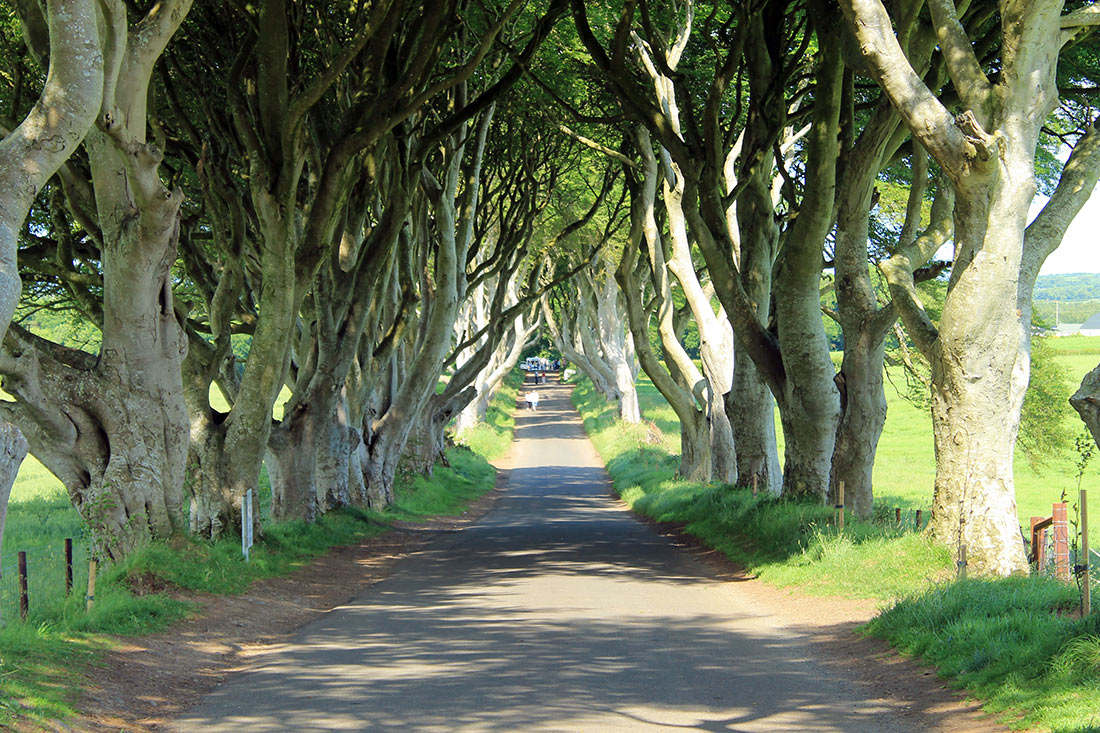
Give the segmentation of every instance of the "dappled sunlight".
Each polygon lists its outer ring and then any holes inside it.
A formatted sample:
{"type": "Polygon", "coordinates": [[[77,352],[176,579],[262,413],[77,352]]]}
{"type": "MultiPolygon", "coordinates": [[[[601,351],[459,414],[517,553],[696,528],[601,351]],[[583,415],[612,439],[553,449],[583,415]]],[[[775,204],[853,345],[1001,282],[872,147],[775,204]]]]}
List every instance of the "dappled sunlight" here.
{"type": "Polygon", "coordinates": [[[427,731],[607,730],[796,731],[911,731],[904,718],[919,702],[870,700],[822,667],[811,632],[785,627],[764,608],[644,524],[633,520],[609,494],[610,483],[567,400],[566,389],[547,385],[538,411],[519,411],[505,494],[484,519],[441,537],[399,563],[394,574],[360,598],[318,620],[288,642],[253,655],[251,670],[224,686],[178,724],[178,730],[320,730],[372,728],[427,731]]]}

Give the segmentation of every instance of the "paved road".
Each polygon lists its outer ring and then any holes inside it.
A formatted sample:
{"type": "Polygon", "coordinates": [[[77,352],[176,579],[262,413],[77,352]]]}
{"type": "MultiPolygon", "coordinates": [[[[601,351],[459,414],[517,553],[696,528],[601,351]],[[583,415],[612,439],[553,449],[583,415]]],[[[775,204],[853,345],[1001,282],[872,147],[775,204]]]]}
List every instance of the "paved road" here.
{"type": "Polygon", "coordinates": [[[735,583],[721,583],[691,557],[624,512],[607,495],[606,476],[561,386],[547,385],[538,412],[520,412],[508,492],[481,521],[442,537],[398,565],[394,573],[361,597],[300,630],[289,642],[261,655],[254,669],[230,679],[172,727],[180,731],[239,731],[393,730],[398,731],[912,731],[895,703],[863,700],[860,687],[818,663],[805,639],[738,594],[735,583]]]}

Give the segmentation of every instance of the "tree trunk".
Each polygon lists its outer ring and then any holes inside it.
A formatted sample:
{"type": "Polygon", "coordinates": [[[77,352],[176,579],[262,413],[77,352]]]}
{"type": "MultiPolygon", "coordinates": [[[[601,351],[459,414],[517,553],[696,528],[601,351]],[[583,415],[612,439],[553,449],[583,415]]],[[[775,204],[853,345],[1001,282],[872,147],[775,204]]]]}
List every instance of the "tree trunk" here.
{"type": "Polygon", "coordinates": [[[224,451],[225,427],[208,419],[201,419],[192,422],[186,484],[190,496],[189,529],[192,534],[206,538],[217,538],[234,526],[234,497],[223,474],[218,470],[222,467],[219,457],[224,451]]]}
{"type": "Polygon", "coordinates": [[[1100,446],[1100,364],[1085,375],[1078,389],[1070,398],[1070,403],[1077,412],[1092,436],[1097,445],[1100,446]]]}
{"type": "Polygon", "coordinates": [[[582,319],[583,302],[576,304],[575,323],[563,316],[560,328],[555,319],[546,298],[542,298],[541,303],[543,318],[549,329],[554,345],[566,360],[575,366],[592,381],[594,388],[610,402],[618,402],[619,398],[614,379],[607,376],[608,372],[604,365],[598,365],[584,349],[580,335],[587,322],[582,319]]]}
{"type": "MultiPolygon", "coordinates": [[[[165,190],[158,176],[160,153],[119,129],[111,136],[95,130],[87,138],[99,217],[103,233],[103,337],[99,358],[49,343],[21,330],[6,340],[5,384],[17,401],[3,405],[4,413],[19,419],[34,453],[66,486],[73,501],[93,531],[100,550],[115,560],[152,538],[163,538],[184,527],[183,492],[188,426],[180,369],[187,345],[173,307],[171,268],[176,258],[181,192],[165,190]]],[[[144,131],[144,115],[132,127],[144,131]]]]}
{"type": "Polygon", "coordinates": [[[706,411],[700,408],[700,402],[705,403],[705,394],[696,394],[694,387],[702,388],[704,381],[677,339],[672,321],[671,301],[660,238],[654,219],[653,196],[655,182],[651,179],[631,186],[631,232],[615,275],[625,301],[632,338],[642,368],[675,411],[680,421],[681,449],[679,476],[692,481],[710,481],[712,467],[710,439],[706,411]],[[642,236],[648,240],[650,257],[648,268],[661,302],[658,307],[660,312],[659,330],[666,357],[664,364],[657,357],[649,341],[649,312],[640,302],[645,295],[639,275],[648,266],[638,258],[642,236]]]}
{"type": "Polygon", "coordinates": [[[736,359],[733,388],[727,396],[726,413],[731,416],[731,423],[734,431],[737,453],[739,484],[752,487],[755,483],[758,490],[777,496],[781,493],[783,484],[775,428],[775,402],[770,390],[760,377],[755,363],[749,358],[736,359]]]}
{"type": "Polygon", "coordinates": [[[319,489],[316,480],[315,450],[318,439],[317,432],[323,429],[316,418],[314,406],[307,402],[301,402],[291,415],[285,415],[283,421],[270,433],[265,461],[272,492],[272,517],[274,521],[300,520],[314,522],[319,512],[319,489]]]}
{"type": "Polygon", "coordinates": [[[914,341],[932,364],[932,405],[937,464],[932,529],[940,539],[966,548],[971,567],[978,573],[1000,575],[1027,571],[1014,497],[1013,455],[1030,368],[1031,290],[1040,265],[1059,240],[1064,226],[1054,226],[1042,237],[1043,220],[1068,222],[1080,207],[1085,179],[1076,172],[1072,154],[1055,194],[1036,220],[1036,237],[1024,225],[1034,191],[1034,156],[1040,130],[1057,102],[1056,66],[1060,48],[1075,37],[1075,15],[1061,16],[1061,0],[1002,4],[1000,47],[1005,50],[996,79],[988,79],[952,3],[932,3],[929,8],[946,65],[965,111],[956,117],[915,74],[892,29],[891,20],[880,0],[842,0],[842,4],[873,76],[895,105],[910,130],[950,178],[956,195],[954,214],[955,261],[938,330],[914,297],[912,270],[901,263],[885,269],[895,301],[914,341]],[[1058,211],[1047,217],[1051,203],[1058,211]]]}
{"type": "MultiPolygon", "coordinates": [[[[876,448],[885,423],[887,407],[883,384],[884,340],[880,335],[864,330],[859,334],[870,343],[846,342],[841,370],[837,378],[841,396],[842,414],[838,428],[832,463],[834,482],[842,479],[845,483],[845,505],[859,518],[870,519],[873,507],[872,475],[876,448]]],[[[838,497],[832,493],[832,500],[838,497]]]]}
{"type": "Polygon", "coordinates": [[[776,290],[783,295],[775,299],[779,343],[786,378],[778,395],[785,440],[784,494],[811,495],[824,501],[829,485],[830,468],[840,410],[839,394],[834,382],[835,370],[831,362],[820,310],[820,281],[823,262],[822,247],[831,225],[836,181],[837,139],[840,102],[841,62],[837,41],[822,45],[821,60],[817,73],[818,95],[815,99],[813,126],[808,136],[805,191],[800,210],[789,234],[776,279],[776,290]]]}
{"type": "MultiPolygon", "coordinates": [[[[783,477],[780,465],[775,427],[775,400],[756,363],[735,333],[735,353],[741,356],[735,360],[732,388],[726,400],[726,411],[733,429],[738,463],[737,468],[740,484],[777,496],[782,492],[783,477]]],[[[779,232],[776,226],[768,184],[770,173],[756,171],[737,205],[738,226],[742,233],[740,275],[747,296],[754,307],[754,317],[761,326],[766,326],[770,316],[773,266],[779,232]]]]}
{"type": "Polygon", "coordinates": [[[625,317],[619,304],[620,292],[614,280],[614,266],[609,260],[605,265],[605,278],[597,293],[597,315],[598,335],[603,359],[611,369],[618,398],[618,416],[624,422],[634,424],[641,422],[640,407],[636,390],[633,363],[633,355],[628,347],[629,334],[624,327],[625,317]]]}
{"type": "Polygon", "coordinates": [[[27,441],[15,426],[5,422],[0,422],[0,550],[2,550],[6,515],[11,490],[17,476],[20,465],[26,456],[29,448],[27,441]]]}
{"type": "Polygon", "coordinates": [[[960,256],[953,271],[951,293],[944,306],[939,333],[939,348],[932,361],[932,412],[937,468],[932,527],[936,534],[948,540],[965,543],[972,566],[977,572],[1001,575],[1027,570],[1014,493],[1013,463],[1020,413],[1030,374],[1030,292],[1023,298],[1018,289],[1025,218],[1034,190],[1032,176],[1018,176],[1008,167],[995,183],[985,188],[986,196],[958,195],[955,211],[956,242],[960,256]]]}

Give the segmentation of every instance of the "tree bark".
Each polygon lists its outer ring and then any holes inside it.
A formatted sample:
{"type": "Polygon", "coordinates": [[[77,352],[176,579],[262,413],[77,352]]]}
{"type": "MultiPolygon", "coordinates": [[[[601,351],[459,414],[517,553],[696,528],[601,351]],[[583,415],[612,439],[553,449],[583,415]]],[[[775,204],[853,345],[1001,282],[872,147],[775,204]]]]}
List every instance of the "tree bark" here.
{"type": "Polygon", "coordinates": [[[680,421],[681,450],[679,475],[688,480],[710,481],[712,465],[710,452],[711,442],[706,410],[705,380],[684,350],[677,337],[661,238],[656,224],[654,206],[655,182],[651,176],[642,181],[628,182],[631,190],[631,232],[616,271],[616,278],[625,300],[632,337],[641,366],[676,413],[680,421]],[[647,270],[653,283],[658,317],[658,330],[665,353],[665,365],[654,353],[649,341],[650,312],[641,304],[645,293],[639,275],[647,270]],[[649,254],[648,263],[639,259],[638,254],[644,236],[649,254]]]}
{"type": "MultiPolygon", "coordinates": [[[[19,234],[33,201],[47,181],[76,149],[94,122],[102,95],[104,77],[103,60],[97,26],[96,3],[91,0],[51,0],[46,7],[47,16],[42,18],[38,7],[21,14],[25,35],[43,37],[48,33],[49,53],[47,76],[41,97],[21,124],[0,142],[0,342],[4,337],[20,299],[21,287],[17,258],[19,234]]],[[[10,492],[20,465],[29,448],[27,441],[16,426],[0,422],[0,546],[3,540],[4,525],[10,492]]]]}
{"type": "Polygon", "coordinates": [[[27,454],[29,447],[27,441],[19,430],[14,425],[4,422],[0,422],[0,549],[2,549],[2,541],[4,534],[6,515],[11,490],[16,478],[21,464],[27,454]]]}
{"type": "Polygon", "coordinates": [[[65,349],[21,332],[6,340],[4,370],[16,401],[2,408],[25,425],[32,451],[65,483],[72,499],[88,523],[102,552],[114,560],[151,538],[162,538],[184,528],[183,495],[187,424],[179,367],[187,348],[173,305],[171,268],[176,258],[182,192],[168,190],[159,178],[160,150],[146,142],[148,86],[153,66],[190,7],[190,0],[179,0],[158,8],[142,21],[140,33],[127,27],[126,9],[119,3],[105,3],[105,77],[98,129],[89,133],[86,140],[102,244],[103,292],[103,336],[99,358],[65,349]]]}
{"type": "Polygon", "coordinates": [[[21,13],[26,32],[44,22],[48,25],[49,43],[48,73],[41,97],[21,124],[0,142],[0,340],[18,305],[21,289],[17,260],[19,234],[33,201],[49,179],[76,149],[94,123],[102,96],[104,81],[103,55],[98,30],[95,0],[51,0],[47,4],[48,18],[42,18],[36,6],[32,12],[21,13]]]}
{"type": "Polygon", "coordinates": [[[827,494],[837,424],[840,417],[840,401],[820,311],[820,281],[823,262],[823,244],[831,226],[836,182],[837,140],[840,102],[841,58],[837,42],[828,42],[819,34],[822,42],[814,104],[813,126],[808,137],[805,192],[798,215],[788,236],[776,278],[778,337],[785,378],[779,400],[785,439],[784,494],[814,496],[823,502],[827,494]]]}
{"type": "Polygon", "coordinates": [[[629,332],[624,327],[625,315],[619,301],[620,297],[619,289],[614,280],[614,267],[608,259],[605,265],[605,275],[596,295],[597,304],[596,317],[601,354],[614,376],[615,391],[618,395],[618,418],[624,422],[634,424],[641,422],[640,406],[635,383],[634,355],[629,332]]]}

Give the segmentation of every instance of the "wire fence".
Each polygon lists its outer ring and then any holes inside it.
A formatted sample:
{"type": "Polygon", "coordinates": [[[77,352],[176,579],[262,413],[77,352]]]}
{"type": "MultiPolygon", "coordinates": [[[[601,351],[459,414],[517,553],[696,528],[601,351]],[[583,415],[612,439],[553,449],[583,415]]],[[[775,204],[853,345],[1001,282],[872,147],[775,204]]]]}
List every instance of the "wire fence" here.
{"type": "Polygon", "coordinates": [[[28,610],[28,616],[33,618],[37,610],[58,606],[64,602],[68,594],[68,573],[71,566],[72,580],[72,593],[84,595],[87,585],[90,554],[88,544],[82,539],[75,539],[72,544],[72,561],[70,566],[67,561],[65,541],[61,540],[26,550],[26,593],[24,597],[20,565],[19,551],[8,551],[0,560],[0,625],[21,618],[24,601],[28,610]]]}
{"type": "Polygon", "coordinates": [[[1100,590],[1100,553],[1095,549],[1090,548],[1090,561],[1089,565],[1090,573],[1090,581],[1092,589],[1092,595],[1095,597],[1100,590]]]}

